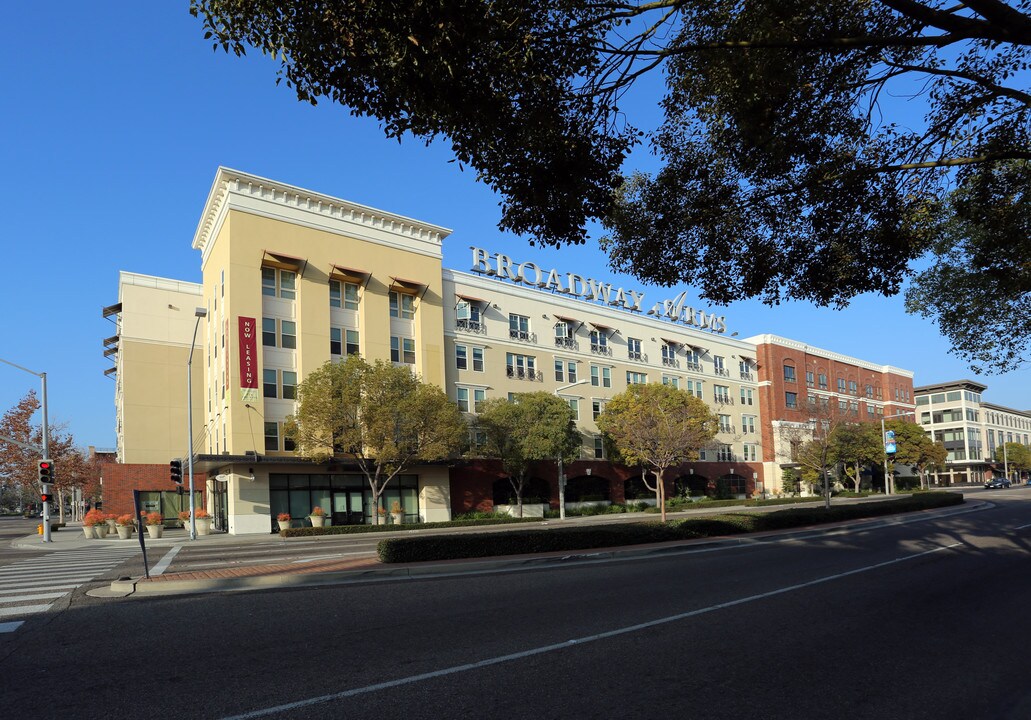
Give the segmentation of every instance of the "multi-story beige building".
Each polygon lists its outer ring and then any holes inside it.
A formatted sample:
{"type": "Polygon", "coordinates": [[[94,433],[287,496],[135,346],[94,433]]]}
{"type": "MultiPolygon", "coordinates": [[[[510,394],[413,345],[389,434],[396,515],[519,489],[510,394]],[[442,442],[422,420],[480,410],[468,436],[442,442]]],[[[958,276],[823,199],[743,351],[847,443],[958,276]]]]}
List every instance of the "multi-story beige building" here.
{"type": "MultiPolygon", "coordinates": [[[[363,477],[346,462],[316,464],[296,456],[282,425],[295,408],[296,385],[313,369],[351,353],[409,366],[425,381],[441,386],[472,420],[482,400],[533,390],[553,392],[570,402],[584,436],[582,459],[569,468],[570,486],[588,482],[614,502],[624,498],[624,484],[639,474],[606,461],[595,420],[607,400],[634,383],[665,382],[703,398],[720,418],[720,434],[698,461],[678,470],[680,486],[699,492],[724,478],[736,494],[751,494],[761,481],[762,455],[754,344],[725,336],[726,321],[710,310],[685,307],[684,297],[656,298],[586,277],[570,269],[541,268],[529,258],[511,258],[474,247],[468,271],[442,269],[442,245],[449,229],[228,169],[219,168],[192,243],[200,254],[201,284],[123,274],[118,305],[107,310],[118,317],[118,334],[105,343],[117,349],[118,450],[122,463],[151,463],[156,468],[188,455],[185,374],[195,324],[193,411],[195,469],[219,528],[232,533],[268,533],[280,511],[299,518],[321,505],[335,522],[364,522],[374,510],[363,477]]],[[[401,502],[410,521],[448,520],[453,511],[489,506],[498,472],[482,460],[416,467],[387,490],[386,503],[401,502]]],[[[556,476],[547,467],[540,471],[552,502],[557,502],[556,476]]],[[[154,490],[173,491],[167,478],[153,478],[154,490]]]]}
{"type": "Polygon", "coordinates": [[[916,403],[920,422],[932,438],[943,443],[948,452],[946,471],[935,474],[935,482],[941,484],[981,483],[995,474],[1002,474],[1004,463],[995,461],[996,448],[1008,443],[1031,444],[1031,412],[1017,410],[984,401],[983,396],[987,386],[970,379],[915,387],[916,403]]]}

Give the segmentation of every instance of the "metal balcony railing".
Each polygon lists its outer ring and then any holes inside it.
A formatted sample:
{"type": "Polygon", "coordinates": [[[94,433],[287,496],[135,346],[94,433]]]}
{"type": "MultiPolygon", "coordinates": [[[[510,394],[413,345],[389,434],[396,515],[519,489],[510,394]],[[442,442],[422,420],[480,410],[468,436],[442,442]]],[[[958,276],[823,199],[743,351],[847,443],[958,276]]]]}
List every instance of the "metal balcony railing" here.
{"type": "Polygon", "coordinates": [[[456,329],[477,334],[487,334],[484,322],[467,319],[458,319],[456,322],[456,329]]]}
{"type": "Polygon", "coordinates": [[[536,370],[507,366],[507,376],[514,379],[534,381],[539,381],[543,380],[543,372],[536,370]]]}
{"type": "Polygon", "coordinates": [[[536,343],[536,334],[529,331],[510,329],[510,338],[512,339],[530,343],[536,343]]]}

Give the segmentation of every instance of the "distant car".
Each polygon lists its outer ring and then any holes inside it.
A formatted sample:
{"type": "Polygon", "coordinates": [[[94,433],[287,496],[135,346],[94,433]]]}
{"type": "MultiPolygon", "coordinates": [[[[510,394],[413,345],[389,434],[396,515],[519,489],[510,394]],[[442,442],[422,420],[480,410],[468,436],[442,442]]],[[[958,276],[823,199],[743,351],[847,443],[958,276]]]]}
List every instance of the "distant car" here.
{"type": "Polygon", "coordinates": [[[999,488],[1008,488],[1011,486],[1011,482],[1007,479],[1003,478],[993,478],[985,483],[984,487],[988,489],[999,488]]]}

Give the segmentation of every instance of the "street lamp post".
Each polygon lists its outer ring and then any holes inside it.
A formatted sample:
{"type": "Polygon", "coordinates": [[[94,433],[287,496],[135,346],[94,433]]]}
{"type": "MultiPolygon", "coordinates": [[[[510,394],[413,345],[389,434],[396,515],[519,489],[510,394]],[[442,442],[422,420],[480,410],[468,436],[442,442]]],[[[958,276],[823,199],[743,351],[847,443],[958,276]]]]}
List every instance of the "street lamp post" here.
{"type": "Polygon", "coordinates": [[[206,317],[208,311],[203,307],[196,307],[195,312],[196,319],[194,331],[191,343],[187,366],[187,395],[188,443],[189,502],[190,514],[190,539],[195,541],[197,536],[196,529],[195,501],[194,492],[194,465],[192,397],[192,360],[199,323],[202,318],[206,317]]]}
{"type": "MultiPolygon", "coordinates": [[[[48,415],[47,381],[45,372],[40,373],[33,371],[9,361],[0,359],[0,361],[40,378],[41,380],[42,442],[41,452],[44,459],[49,459],[49,438],[48,415]]],[[[50,513],[49,502],[43,502],[42,542],[47,543],[51,542],[50,513]]]]}
{"type": "MultiPolygon", "coordinates": [[[[565,519],[565,484],[564,461],[560,451],[557,462],[558,468],[558,483],[560,514],[560,519],[565,519]]],[[[590,379],[585,379],[566,385],[557,388],[552,392],[557,397],[561,391],[583,384],[590,382],[590,379]]]]}
{"type": "MultiPolygon", "coordinates": [[[[891,492],[891,482],[889,478],[888,469],[889,455],[887,449],[886,442],[884,454],[885,494],[890,496],[891,492]]],[[[885,436],[885,420],[910,415],[915,415],[914,411],[907,411],[886,416],[882,416],[881,420],[882,438],[882,442],[884,442],[885,436]]]]}

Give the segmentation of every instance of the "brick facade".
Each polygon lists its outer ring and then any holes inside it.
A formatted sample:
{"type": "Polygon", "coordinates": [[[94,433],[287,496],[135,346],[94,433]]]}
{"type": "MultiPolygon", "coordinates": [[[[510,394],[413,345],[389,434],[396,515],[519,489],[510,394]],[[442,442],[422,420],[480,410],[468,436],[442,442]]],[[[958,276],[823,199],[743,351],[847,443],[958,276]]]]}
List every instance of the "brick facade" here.
{"type": "MultiPolygon", "coordinates": [[[[134,510],[133,497],[133,490],[175,492],[177,486],[171,481],[168,464],[134,464],[104,463],[101,467],[103,508],[105,512],[117,514],[132,514],[134,510]]],[[[202,501],[205,477],[194,474],[194,483],[198,501],[202,501]]],[[[184,486],[188,487],[188,478],[184,478],[184,486]]]]}

